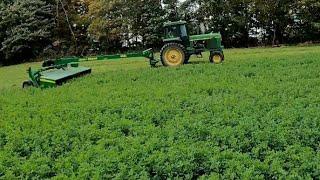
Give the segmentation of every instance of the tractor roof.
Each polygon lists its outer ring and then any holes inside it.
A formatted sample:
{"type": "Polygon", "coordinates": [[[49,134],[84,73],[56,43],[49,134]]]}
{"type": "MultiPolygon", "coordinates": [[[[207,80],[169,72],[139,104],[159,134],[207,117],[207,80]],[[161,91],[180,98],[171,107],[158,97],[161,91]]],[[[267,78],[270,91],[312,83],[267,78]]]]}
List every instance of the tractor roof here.
{"type": "Polygon", "coordinates": [[[178,25],[182,25],[188,23],[185,21],[176,21],[174,22],[168,22],[164,23],[164,27],[173,26],[178,25]]]}

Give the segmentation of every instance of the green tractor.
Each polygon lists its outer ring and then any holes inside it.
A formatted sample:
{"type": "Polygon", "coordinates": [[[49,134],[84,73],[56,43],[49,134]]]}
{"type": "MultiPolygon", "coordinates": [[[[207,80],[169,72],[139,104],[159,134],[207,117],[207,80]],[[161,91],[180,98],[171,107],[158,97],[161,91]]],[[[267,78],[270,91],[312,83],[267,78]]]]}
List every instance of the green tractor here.
{"type": "Polygon", "coordinates": [[[164,66],[177,66],[188,63],[191,55],[196,55],[202,57],[202,52],[206,51],[210,51],[209,61],[216,64],[220,63],[224,61],[223,47],[221,43],[222,38],[220,33],[214,33],[195,35],[190,36],[187,27],[187,21],[178,21],[176,22],[169,22],[164,24],[164,37],[163,41],[165,44],[162,48],[160,53],[160,57],[161,61],[164,66]]]}

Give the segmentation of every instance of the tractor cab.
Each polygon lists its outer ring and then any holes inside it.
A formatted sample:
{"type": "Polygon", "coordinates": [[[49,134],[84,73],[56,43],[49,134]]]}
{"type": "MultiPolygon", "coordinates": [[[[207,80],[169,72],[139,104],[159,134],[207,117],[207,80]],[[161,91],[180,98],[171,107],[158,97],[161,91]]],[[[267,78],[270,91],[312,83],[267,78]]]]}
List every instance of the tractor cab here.
{"type": "Polygon", "coordinates": [[[166,42],[174,41],[178,42],[182,42],[184,45],[188,45],[189,41],[189,36],[188,31],[186,26],[187,22],[185,21],[179,21],[175,22],[168,22],[164,24],[164,26],[165,32],[163,41],[166,42]]]}

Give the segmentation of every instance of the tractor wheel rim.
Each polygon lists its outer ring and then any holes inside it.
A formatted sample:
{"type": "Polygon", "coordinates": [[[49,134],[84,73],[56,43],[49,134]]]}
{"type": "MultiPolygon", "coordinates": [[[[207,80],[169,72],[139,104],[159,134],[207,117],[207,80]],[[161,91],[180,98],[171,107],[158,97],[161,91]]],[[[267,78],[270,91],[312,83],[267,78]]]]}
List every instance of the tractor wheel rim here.
{"type": "Polygon", "coordinates": [[[165,54],[165,59],[167,60],[168,64],[173,65],[179,65],[183,60],[183,56],[182,52],[178,49],[174,48],[167,50],[165,54]]]}
{"type": "Polygon", "coordinates": [[[222,59],[220,55],[214,55],[213,58],[214,63],[221,63],[222,61],[222,59]]]}

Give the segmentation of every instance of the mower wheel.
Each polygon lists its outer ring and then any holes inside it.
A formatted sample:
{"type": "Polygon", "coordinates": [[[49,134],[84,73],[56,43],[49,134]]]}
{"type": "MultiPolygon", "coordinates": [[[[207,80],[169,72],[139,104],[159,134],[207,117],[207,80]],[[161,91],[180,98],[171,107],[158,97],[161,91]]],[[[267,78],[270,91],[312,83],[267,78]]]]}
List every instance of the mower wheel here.
{"type": "Polygon", "coordinates": [[[186,51],[184,46],[178,43],[169,43],[165,45],[164,45],[160,53],[162,64],[165,66],[177,66],[182,65],[185,63],[187,55],[186,51]]]}
{"type": "Polygon", "coordinates": [[[34,86],[32,81],[24,81],[22,86],[24,90],[25,89],[26,89],[34,86]]]}
{"type": "Polygon", "coordinates": [[[224,54],[221,52],[213,52],[209,54],[211,55],[210,56],[209,59],[211,63],[218,64],[222,63],[224,60],[224,54]]]}

